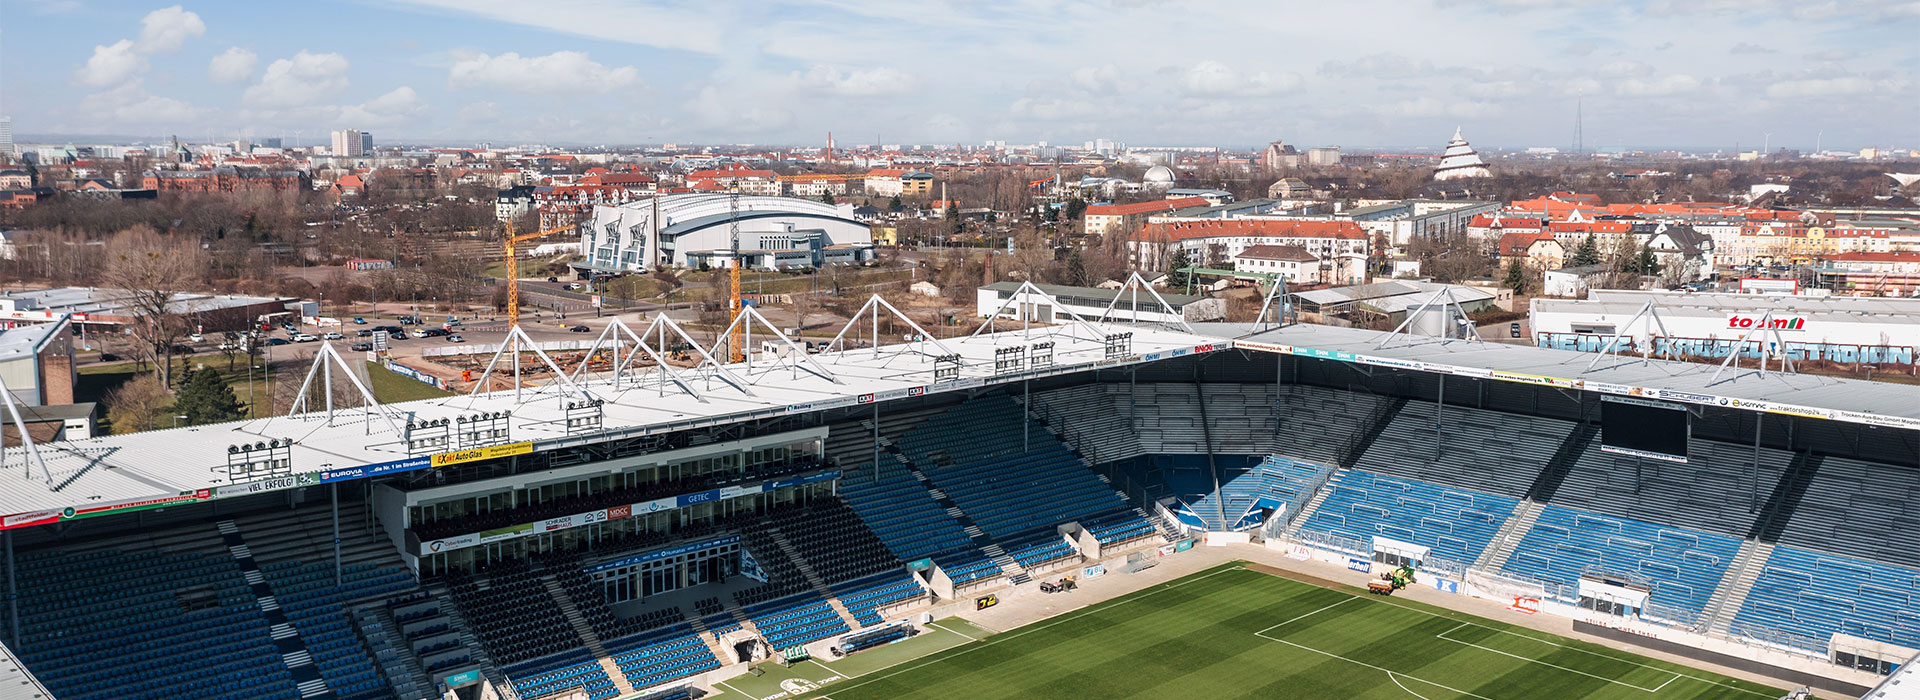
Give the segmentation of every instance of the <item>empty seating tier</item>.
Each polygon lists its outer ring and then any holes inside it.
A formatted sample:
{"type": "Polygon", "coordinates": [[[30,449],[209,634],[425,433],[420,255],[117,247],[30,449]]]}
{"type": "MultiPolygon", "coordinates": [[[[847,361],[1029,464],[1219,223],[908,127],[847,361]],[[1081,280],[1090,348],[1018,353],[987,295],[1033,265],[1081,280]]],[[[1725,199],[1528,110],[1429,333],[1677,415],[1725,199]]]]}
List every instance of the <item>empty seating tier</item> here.
{"type": "Polygon", "coordinates": [[[1329,494],[1300,528],[1354,538],[1370,548],[1373,535],[1429,547],[1433,556],[1462,563],[1475,561],[1518,504],[1517,498],[1470,491],[1362,471],[1357,469],[1339,472],[1328,485],[1329,494]]]}
{"type": "Polygon", "coordinates": [[[651,633],[645,639],[610,648],[611,659],[632,687],[641,690],[720,668],[720,664],[708,647],[689,626],[681,624],[651,633]]]}
{"type": "Polygon", "coordinates": [[[1568,597],[1583,573],[1605,576],[1650,586],[1649,611],[1644,615],[1684,624],[1695,624],[1736,554],[1742,541],[1730,536],[1666,526],[1628,518],[1612,517],[1555,505],[1547,506],[1503,567],[1508,571],[1570,587],[1568,597]]]}
{"type": "Polygon", "coordinates": [[[805,644],[849,631],[845,623],[826,601],[818,596],[809,594],[801,597],[768,603],[750,608],[748,612],[755,627],[771,646],[777,649],[784,649],[805,644]]]}
{"type": "Polygon", "coordinates": [[[884,459],[878,480],[865,472],[851,473],[842,480],[840,493],[870,529],[902,560],[912,560],[969,546],[971,540],[929,494],[926,487],[912,475],[908,469],[889,458],[884,459]]]}
{"type": "Polygon", "coordinates": [[[1440,429],[1436,430],[1436,403],[1411,401],[1383,427],[1371,447],[1353,463],[1357,469],[1516,498],[1524,497],[1537,474],[1546,466],[1574,427],[1571,422],[1448,405],[1439,414],[1440,429]]]}
{"type": "Polygon", "coordinates": [[[213,527],[196,525],[202,533],[181,536],[180,542],[200,551],[161,551],[133,545],[69,552],[46,550],[20,552],[16,557],[22,639],[8,639],[9,645],[57,697],[81,700],[246,700],[252,698],[291,700],[300,696],[252,593],[233,558],[219,547],[213,527]],[[129,687],[129,673],[137,673],[139,687],[129,687]]]}
{"type": "Polygon", "coordinates": [[[1737,635],[1752,627],[1793,632],[1824,646],[1835,632],[1911,647],[1920,647],[1920,594],[1920,570],[1825,554],[1784,545],[1775,547],[1729,630],[1737,635]]]}
{"type": "MultiPolygon", "coordinates": [[[[1750,494],[1756,490],[1753,473],[1754,448],[1695,439],[1690,441],[1688,463],[1674,463],[1602,452],[1598,437],[1580,455],[1553,496],[1552,503],[1606,515],[1663,523],[1744,539],[1755,516],[1750,510],[1750,494]]],[[[1758,500],[1763,503],[1793,457],[1790,453],[1763,448],[1758,473],[1758,500]]]]}
{"type": "Polygon", "coordinates": [[[1910,466],[1894,466],[1830,457],[1823,458],[1792,518],[1777,539],[1782,544],[1920,569],[1920,519],[1912,505],[1920,502],[1920,471],[1910,466]]]}
{"type": "Polygon", "coordinates": [[[1289,516],[1296,513],[1329,477],[1334,469],[1330,466],[1279,456],[1272,456],[1222,485],[1219,493],[1210,494],[1190,505],[1190,509],[1211,527],[1223,529],[1230,528],[1246,512],[1264,499],[1284,507],[1289,516]],[[1220,523],[1222,510],[1228,522],[1220,523]]]}

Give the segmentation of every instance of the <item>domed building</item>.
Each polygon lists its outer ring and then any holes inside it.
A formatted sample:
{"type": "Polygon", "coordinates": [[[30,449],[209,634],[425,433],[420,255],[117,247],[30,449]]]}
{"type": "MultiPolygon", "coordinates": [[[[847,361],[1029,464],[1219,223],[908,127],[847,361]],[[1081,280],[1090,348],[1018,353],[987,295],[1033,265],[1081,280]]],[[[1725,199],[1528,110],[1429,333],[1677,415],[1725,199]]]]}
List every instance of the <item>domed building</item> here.
{"type": "Polygon", "coordinates": [[[1146,187],[1164,189],[1170,188],[1175,184],[1176,176],[1172,169],[1164,165],[1156,165],[1146,170],[1141,183],[1146,187]]]}
{"type": "Polygon", "coordinates": [[[1438,181],[1486,177],[1491,177],[1490,168],[1463,137],[1461,130],[1457,128],[1433,174],[1433,180],[1438,181]]]}

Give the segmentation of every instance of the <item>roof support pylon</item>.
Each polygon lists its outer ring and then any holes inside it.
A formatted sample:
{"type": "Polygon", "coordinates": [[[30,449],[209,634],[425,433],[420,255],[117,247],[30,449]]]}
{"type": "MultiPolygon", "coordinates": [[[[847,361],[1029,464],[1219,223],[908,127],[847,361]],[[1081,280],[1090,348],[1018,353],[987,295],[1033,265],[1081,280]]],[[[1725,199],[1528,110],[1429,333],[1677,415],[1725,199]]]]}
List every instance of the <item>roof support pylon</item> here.
{"type": "Polygon", "coordinates": [[[347,379],[361,397],[363,409],[369,420],[378,415],[395,434],[404,434],[399,425],[385,407],[375,398],[370,390],[351,369],[330,343],[321,343],[300,388],[287,412],[288,418],[303,413],[320,412],[312,406],[311,391],[316,380],[321,383],[325,404],[325,425],[333,426],[335,414],[333,388],[335,367],[347,379]]]}
{"type": "Polygon", "coordinates": [[[784,364],[795,371],[805,370],[835,384],[843,383],[836,375],[813,360],[806,351],[805,347],[798,344],[781,331],[752,305],[743,305],[741,312],[719,337],[709,353],[715,356],[733,356],[731,352],[722,355],[721,349],[733,340],[736,330],[741,331],[743,347],[735,349],[744,360],[744,370],[750,378],[754,374],[753,353],[753,330],[756,324],[785,347],[784,357],[776,358],[773,367],[784,364]]]}

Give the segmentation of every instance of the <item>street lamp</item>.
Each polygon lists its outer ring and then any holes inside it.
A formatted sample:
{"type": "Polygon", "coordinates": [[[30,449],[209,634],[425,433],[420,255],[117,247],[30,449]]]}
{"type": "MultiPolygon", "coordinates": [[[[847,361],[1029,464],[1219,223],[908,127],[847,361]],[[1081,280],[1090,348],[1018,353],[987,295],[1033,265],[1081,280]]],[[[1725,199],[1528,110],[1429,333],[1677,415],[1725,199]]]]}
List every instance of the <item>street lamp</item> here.
{"type": "Polygon", "coordinates": [[[188,417],[185,415],[173,415],[173,427],[180,427],[180,421],[188,417]]]}

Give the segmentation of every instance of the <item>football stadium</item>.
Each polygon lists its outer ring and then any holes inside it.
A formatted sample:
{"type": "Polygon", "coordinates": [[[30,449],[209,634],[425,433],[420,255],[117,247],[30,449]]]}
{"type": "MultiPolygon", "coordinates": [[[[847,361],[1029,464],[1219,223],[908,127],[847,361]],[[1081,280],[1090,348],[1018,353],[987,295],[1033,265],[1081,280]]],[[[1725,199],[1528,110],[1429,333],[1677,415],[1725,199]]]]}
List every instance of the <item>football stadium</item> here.
{"type": "Polygon", "coordinates": [[[817,355],[770,328],[704,347],[665,316],[641,330],[613,320],[572,372],[535,346],[505,345],[487,369],[514,388],[381,405],[332,350],[319,352],[292,412],[271,418],[7,447],[0,472],[6,604],[0,612],[0,699],[83,700],[785,698],[1599,698],[1918,697],[1905,665],[1920,652],[1920,391],[1908,385],[1800,374],[1733,356],[1718,364],[1480,341],[1423,319],[1425,304],[1394,332],[1299,324],[1134,324],[1068,315],[1045,325],[1004,317],[966,338],[880,331],[889,306],[877,296],[817,355]],[[674,347],[692,347],[697,367],[666,361],[674,347]]]}

